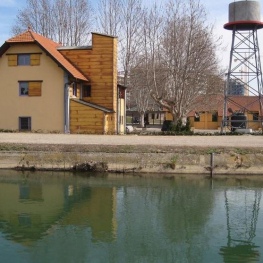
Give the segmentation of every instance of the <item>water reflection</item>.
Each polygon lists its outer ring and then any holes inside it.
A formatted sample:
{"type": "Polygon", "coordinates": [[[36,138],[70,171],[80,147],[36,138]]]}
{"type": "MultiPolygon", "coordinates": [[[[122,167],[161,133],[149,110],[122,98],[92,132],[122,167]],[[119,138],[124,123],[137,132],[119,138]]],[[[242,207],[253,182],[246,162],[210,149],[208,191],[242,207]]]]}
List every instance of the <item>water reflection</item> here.
{"type": "Polygon", "coordinates": [[[189,179],[177,178],[173,180],[136,178],[123,178],[116,176],[105,178],[81,177],[70,174],[29,173],[23,174],[15,172],[2,173],[0,180],[0,241],[1,259],[5,262],[67,262],[165,262],[214,262],[258,262],[262,259],[263,229],[263,217],[261,200],[263,181],[243,180],[215,180],[211,181],[206,179],[193,177],[189,179]]]}
{"type": "Polygon", "coordinates": [[[253,240],[256,236],[256,230],[259,214],[262,191],[258,189],[250,190],[252,189],[240,188],[242,189],[236,188],[238,189],[227,189],[224,191],[225,203],[226,214],[227,234],[227,246],[221,248],[220,253],[223,257],[225,262],[255,262],[259,261],[260,255],[259,251],[259,247],[254,244],[253,240]]]}
{"type": "Polygon", "coordinates": [[[23,179],[11,182],[2,182],[0,185],[0,229],[5,235],[8,240],[15,241],[24,245],[31,245],[33,241],[37,241],[50,233],[59,226],[68,226],[70,225],[91,227],[94,240],[99,240],[101,241],[114,239],[116,230],[115,205],[115,188],[92,188],[88,186],[80,186],[71,182],[64,181],[59,183],[50,181],[42,182],[38,180],[23,179]]]}

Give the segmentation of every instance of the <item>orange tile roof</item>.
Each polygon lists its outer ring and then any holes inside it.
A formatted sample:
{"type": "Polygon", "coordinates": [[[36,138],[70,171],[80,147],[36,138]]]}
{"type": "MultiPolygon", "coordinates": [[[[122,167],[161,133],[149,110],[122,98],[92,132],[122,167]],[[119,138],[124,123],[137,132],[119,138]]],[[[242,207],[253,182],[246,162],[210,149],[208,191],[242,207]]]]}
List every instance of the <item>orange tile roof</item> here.
{"type": "Polygon", "coordinates": [[[27,31],[11,38],[6,41],[6,43],[38,43],[44,50],[50,54],[52,58],[68,72],[75,78],[81,80],[88,81],[88,79],[63,56],[56,48],[61,47],[61,44],[55,42],[43,36],[36,33],[29,29],[27,31]]]}
{"type": "MultiPolygon", "coordinates": [[[[240,111],[247,111],[256,112],[260,110],[259,97],[257,96],[251,96],[231,95],[233,96],[228,96],[227,101],[227,109],[231,108],[233,112],[240,111]]],[[[200,96],[196,98],[197,103],[196,104],[196,109],[192,111],[187,115],[190,116],[194,116],[196,110],[197,112],[206,111],[211,111],[215,110],[218,111],[218,116],[223,116],[224,102],[224,96],[220,94],[214,94],[216,95],[211,95],[206,97],[204,96],[200,96]]],[[[228,111],[227,114],[231,114],[228,111]]]]}

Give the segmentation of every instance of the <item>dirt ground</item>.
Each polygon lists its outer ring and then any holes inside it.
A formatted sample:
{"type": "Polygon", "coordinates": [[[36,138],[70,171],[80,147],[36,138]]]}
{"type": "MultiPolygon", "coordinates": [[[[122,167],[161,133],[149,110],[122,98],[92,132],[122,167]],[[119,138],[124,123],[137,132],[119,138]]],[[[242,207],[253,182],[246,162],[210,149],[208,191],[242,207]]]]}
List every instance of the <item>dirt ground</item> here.
{"type": "Polygon", "coordinates": [[[201,147],[248,147],[263,148],[263,135],[247,135],[247,134],[235,136],[235,135],[228,136],[224,135],[212,136],[214,135],[202,136],[162,136],[140,135],[88,135],[66,134],[49,134],[27,133],[0,133],[0,143],[39,144],[78,145],[149,145],[172,146],[183,146],[192,147],[196,146],[201,147]]]}

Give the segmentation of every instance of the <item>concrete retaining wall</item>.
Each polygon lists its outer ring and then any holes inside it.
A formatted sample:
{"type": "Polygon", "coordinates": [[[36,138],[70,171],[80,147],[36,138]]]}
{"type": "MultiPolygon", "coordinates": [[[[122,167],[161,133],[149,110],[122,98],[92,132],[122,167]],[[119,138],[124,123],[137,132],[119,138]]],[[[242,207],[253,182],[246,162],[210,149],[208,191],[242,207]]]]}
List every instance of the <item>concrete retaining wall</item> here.
{"type": "MultiPolygon", "coordinates": [[[[0,151],[0,168],[5,169],[44,170],[69,170],[100,171],[123,173],[146,173],[179,174],[210,174],[211,149],[188,149],[182,150],[169,149],[167,150],[158,148],[147,151],[138,151],[138,148],[134,149],[125,149],[125,151],[119,147],[113,150],[112,148],[108,150],[104,146],[103,151],[98,150],[89,152],[85,151],[76,152],[76,151],[57,150],[47,151],[32,151],[28,150],[16,151],[0,151]]],[[[252,174],[263,175],[263,152],[243,149],[242,151],[233,149],[225,150],[226,149],[218,150],[214,153],[214,175],[219,174],[252,174]]]]}

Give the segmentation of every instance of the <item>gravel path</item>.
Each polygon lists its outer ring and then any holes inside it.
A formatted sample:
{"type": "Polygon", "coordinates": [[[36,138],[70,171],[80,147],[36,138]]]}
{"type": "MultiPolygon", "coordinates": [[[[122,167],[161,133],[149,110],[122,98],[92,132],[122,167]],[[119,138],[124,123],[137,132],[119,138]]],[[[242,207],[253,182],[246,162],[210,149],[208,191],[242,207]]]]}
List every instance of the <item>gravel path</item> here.
{"type": "Polygon", "coordinates": [[[242,135],[238,136],[149,136],[127,135],[87,135],[65,134],[42,134],[20,133],[0,133],[0,143],[47,144],[61,144],[84,145],[152,145],[185,146],[192,147],[190,146],[207,147],[240,147],[263,148],[263,136],[242,135]]]}

